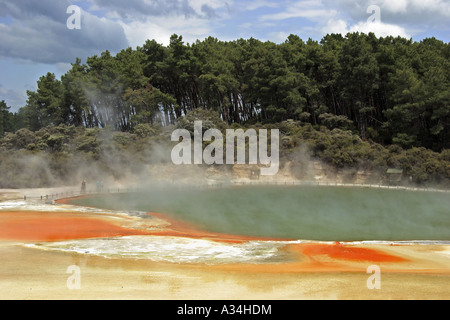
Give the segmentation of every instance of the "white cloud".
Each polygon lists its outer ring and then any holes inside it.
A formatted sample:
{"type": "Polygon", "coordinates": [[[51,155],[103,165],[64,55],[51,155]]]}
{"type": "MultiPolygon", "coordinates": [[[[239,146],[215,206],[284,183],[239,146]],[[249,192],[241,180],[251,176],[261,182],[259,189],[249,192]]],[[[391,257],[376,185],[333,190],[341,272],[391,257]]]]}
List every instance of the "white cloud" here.
{"type": "Polygon", "coordinates": [[[404,13],[431,12],[439,13],[441,15],[449,16],[450,3],[448,1],[438,0],[398,0],[394,1],[384,0],[382,8],[394,13],[401,12],[399,13],[404,13]]]}
{"type": "Polygon", "coordinates": [[[172,33],[168,29],[163,27],[157,23],[149,21],[143,22],[139,21],[135,21],[128,23],[121,21],[119,23],[122,27],[129,42],[132,47],[142,46],[147,39],[153,39],[162,44],[168,45],[170,37],[172,33]]]}
{"type": "Polygon", "coordinates": [[[368,33],[372,32],[378,37],[394,36],[394,37],[398,36],[403,37],[408,39],[412,37],[410,36],[406,30],[402,27],[396,25],[383,23],[384,22],[360,22],[355,25],[351,26],[349,32],[360,32],[368,34],[368,33]]]}
{"type": "Polygon", "coordinates": [[[347,24],[344,20],[340,19],[334,20],[336,19],[330,19],[325,27],[322,28],[323,33],[326,34],[332,34],[332,33],[345,35],[348,31],[347,24]]]}
{"type": "Polygon", "coordinates": [[[119,17],[122,19],[137,21],[136,20],[146,21],[149,17],[174,17],[197,18],[210,19],[220,17],[228,6],[233,4],[233,0],[226,1],[220,0],[129,0],[125,1],[119,0],[88,0],[92,3],[90,8],[106,11],[106,15],[110,17],[119,17]]]}
{"type": "Polygon", "coordinates": [[[275,21],[282,20],[293,18],[304,18],[314,20],[321,20],[325,18],[329,18],[335,16],[337,13],[337,11],[328,7],[324,6],[321,1],[297,1],[284,8],[285,10],[281,12],[268,14],[261,16],[260,21],[277,20],[275,21]]]}
{"type": "Polygon", "coordinates": [[[394,1],[390,0],[391,1],[384,1],[384,3],[382,5],[383,9],[384,9],[392,13],[405,13],[407,10],[408,4],[408,0],[398,0],[394,1]]]}
{"type": "Polygon", "coordinates": [[[171,35],[175,33],[183,36],[183,41],[191,43],[198,39],[202,40],[207,37],[214,34],[214,29],[224,18],[228,17],[228,10],[230,5],[233,5],[233,0],[224,1],[222,0],[170,0],[166,1],[154,0],[130,0],[126,2],[122,1],[90,0],[96,8],[106,10],[105,16],[109,18],[113,17],[123,29],[131,47],[142,46],[147,39],[153,39],[164,45],[168,45],[171,35]]]}
{"type": "Polygon", "coordinates": [[[175,33],[183,36],[183,40],[186,42],[193,43],[198,39],[202,40],[212,34],[212,28],[206,19],[179,17],[176,19],[168,19],[164,17],[153,17],[143,21],[130,21],[132,22],[119,21],[119,23],[122,27],[129,42],[132,47],[142,46],[147,39],[153,39],[162,44],[167,45],[169,44],[170,36],[175,33]]]}
{"type": "Polygon", "coordinates": [[[399,25],[408,24],[408,26],[421,24],[425,28],[438,24],[447,26],[450,18],[450,1],[446,0],[362,0],[358,1],[352,0],[324,0],[327,6],[336,8],[340,12],[342,16],[346,15],[354,21],[362,21],[367,19],[366,9],[371,5],[376,5],[380,7],[382,20],[385,23],[399,25]]]}
{"type": "Polygon", "coordinates": [[[395,37],[400,36],[408,39],[412,36],[402,27],[396,25],[388,24],[381,22],[359,22],[349,27],[344,20],[338,19],[339,20],[330,19],[325,27],[321,28],[324,34],[331,33],[339,33],[343,35],[349,33],[358,32],[367,34],[372,32],[378,37],[394,36],[395,37]]]}
{"type": "Polygon", "coordinates": [[[288,38],[289,34],[285,32],[280,31],[278,32],[270,32],[268,35],[269,40],[276,43],[280,43],[284,42],[288,38]]]}
{"type": "Polygon", "coordinates": [[[337,12],[331,12],[326,10],[320,9],[312,9],[308,10],[296,10],[281,12],[280,13],[263,15],[260,19],[263,21],[272,20],[283,20],[293,18],[304,18],[313,19],[330,16],[334,15],[337,12]]]}

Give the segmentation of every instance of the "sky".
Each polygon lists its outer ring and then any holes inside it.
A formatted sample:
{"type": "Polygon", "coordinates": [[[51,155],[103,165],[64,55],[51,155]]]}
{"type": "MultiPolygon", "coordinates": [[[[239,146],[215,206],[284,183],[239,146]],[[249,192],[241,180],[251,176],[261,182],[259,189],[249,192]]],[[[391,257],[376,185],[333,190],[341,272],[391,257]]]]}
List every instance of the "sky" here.
{"type": "Polygon", "coordinates": [[[272,0],[0,0],[0,101],[5,100],[13,113],[26,104],[28,90],[37,90],[36,81],[48,72],[54,73],[58,78],[69,70],[77,57],[84,62],[88,56],[99,55],[107,49],[114,54],[129,47],[135,48],[144,44],[147,39],[155,39],[159,44],[168,45],[171,34],[182,35],[186,44],[212,36],[224,41],[253,38],[282,44],[290,34],[296,34],[305,40],[310,38],[319,41],[326,33],[373,32],[379,37],[391,35],[411,38],[416,42],[428,37],[434,37],[448,43],[450,36],[450,0],[282,0],[278,1],[272,0]]]}

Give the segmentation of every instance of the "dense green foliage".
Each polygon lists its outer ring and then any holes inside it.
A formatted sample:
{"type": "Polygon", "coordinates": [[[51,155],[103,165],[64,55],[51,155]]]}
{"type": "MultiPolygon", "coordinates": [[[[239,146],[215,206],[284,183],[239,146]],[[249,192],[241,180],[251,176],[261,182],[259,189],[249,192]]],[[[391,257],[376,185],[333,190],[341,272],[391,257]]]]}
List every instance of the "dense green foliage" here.
{"type": "Polygon", "coordinates": [[[39,78],[37,92],[28,91],[28,103],[19,113],[24,119],[18,122],[34,132],[45,126],[64,124],[90,128],[110,126],[117,130],[131,132],[136,125],[144,123],[151,124],[157,122],[163,125],[175,124],[178,118],[190,111],[199,108],[217,111],[227,124],[274,123],[290,119],[354,130],[363,138],[386,144],[395,143],[407,148],[422,147],[438,151],[449,147],[450,101],[450,46],[434,38],[426,39],[420,42],[393,37],[377,38],[372,34],[349,33],[346,37],[334,34],[325,36],[320,43],[310,40],[306,42],[292,34],[282,45],[253,39],[224,42],[211,37],[191,44],[185,44],[180,36],[172,35],[169,46],[164,46],[151,39],[135,50],[128,48],[113,56],[107,50],[99,56],[88,57],[86,65],[77,60],[60,80],[50,73],[39,78]]]}
{"type": "MultiPolygon", "coordinates": [[[[199,117],[219,128],[281,128],[283,136],[282,155],[288,160],[298,148],[307,147],[312,156],[338,168],[359,167],[382,171],[389,167],[400,167],[418,183],[447,183],[450,178],[449,150],[450,132],[450,45],[433,38],[417,42],[398,37],[377,38],[374,34],[349,33],[345,37],[335,34],[325,36],[320,42],[309,40],[305,42],[296,35],[290,35],[284,43],[262,42],[253,38],[224,42],[211,37],[186,45],[181,36],[173,35],[167,47],[149,39],[142,47],[125,49],[114,56],[108,51],[88,58],[84,65],[78,58],[70,70],[58,80],[51,72],[39,78],[37,91],[28,91],[27,104],[13,115],[4,102],[0,103],[0,148],[5,151],[51,154],[59,160],[84,155],[101,161],[106,153],[102,142],[107,135],[113,140],[114,151],[135,148],[140,151],[146,138],[169,140],[161,131],[174,125],[187,128],[192,125],[192,118],[199,117]]],[[[11,152],[0,160],[0,166],[4,166],[11,152]]]]}

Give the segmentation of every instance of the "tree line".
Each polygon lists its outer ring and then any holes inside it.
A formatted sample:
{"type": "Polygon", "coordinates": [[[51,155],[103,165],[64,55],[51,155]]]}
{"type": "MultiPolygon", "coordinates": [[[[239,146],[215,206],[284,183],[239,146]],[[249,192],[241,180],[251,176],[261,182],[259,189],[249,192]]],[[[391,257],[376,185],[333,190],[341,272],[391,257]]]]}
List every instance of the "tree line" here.
{"type": "Polygon", "coordinates": [[[396,144],[404,148],[422,147],[439,152],[450,147],[450,45],[431,37],[418,42],[399,37],[377,37],[372,33],[349,33],[345,36],[338,34],[327,34],[321,41],[303,40],[298,35],[291,35],[281,44],[249,38],[232,41],[221,41],[213,37],[190,44],[184,42],[182,36],[172,34],[168,47],[148,39],[142,47],[124,49],[114,56],[108,51],[88,58],[84,64],[78,58],[72,65],[71,69],[58,80],[51,72],[38,79],[36,91],[27,91],[28,99],[26,105],[13,115],[4,102],[0,104],[0,136],[5,132],[26,128],[34,132],[48,126],[82,126],[86,128],[111,128],[118,131],[132,133],[139,124],[168,126],[176,123],[192,110],[203,109],[217,112],[227,125],[247,125],[277,123],[290,119],[314,126],[350,130],[359,135],[361,139],[387,145],[396,144]]]}

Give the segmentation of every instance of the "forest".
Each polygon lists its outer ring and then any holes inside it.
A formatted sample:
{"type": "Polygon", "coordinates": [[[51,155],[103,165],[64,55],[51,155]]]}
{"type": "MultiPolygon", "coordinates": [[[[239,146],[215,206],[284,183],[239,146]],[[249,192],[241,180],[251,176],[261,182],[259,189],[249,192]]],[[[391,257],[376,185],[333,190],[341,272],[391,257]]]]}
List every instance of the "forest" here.
{"type": "MultiPolygon", "coordinates": [[[[286,156],[300,146],[307,145],[312,156],[338,167],[366,166],[370,169],[384,170],[388,167],[401,167],[417,183],[450,183],[450,45],[434,38],[428,38],[419,42],[399,37],[377,37],[372,33],[349,33],[345,36],[338,34],[327,34],[321,41],[303,40],[298,35],[290,35],[284,43],[263,42],[253,38],[224,41],[211,37],[191,44],[185,43],[180,35],[172,34],[168,47],[149,39],[141,47],[124,49],[115,55],[106,51],[88,58],[84,64],[78,58],[72,65],[71,69],[59,79],[50,72],[38,79],[36,91],[27,91],[28,101],[17,113],[12,113],[4,101],[0,101],[0,151],[3,155],[12,150],[54,154],[62,152],[69,143],[61,132],[76,130],[82,136],[108,130],[112,135],[130,140],[161,134],[165,128],[189,126],[190,116],[212,121],[211,125],[220,128],[280,128],[283,136],[283,151],[286,156]]],[[[96,147],[86,142],[85,146],[73,148],[74,152],[92,151],[96,147]]],[[[0,160],[0,166],[3,172],[5,161],[0,160]]]]}

